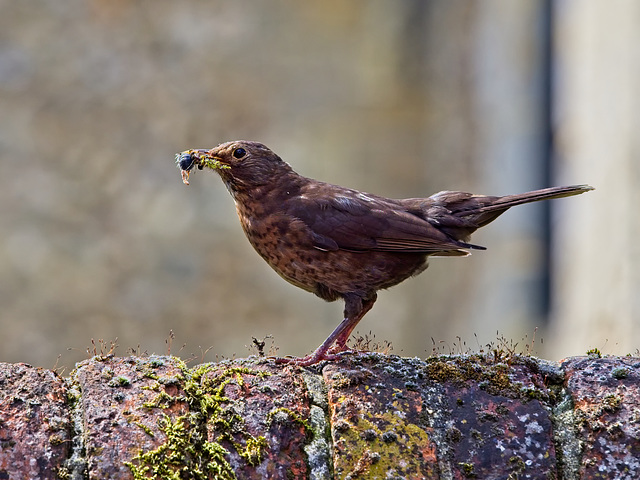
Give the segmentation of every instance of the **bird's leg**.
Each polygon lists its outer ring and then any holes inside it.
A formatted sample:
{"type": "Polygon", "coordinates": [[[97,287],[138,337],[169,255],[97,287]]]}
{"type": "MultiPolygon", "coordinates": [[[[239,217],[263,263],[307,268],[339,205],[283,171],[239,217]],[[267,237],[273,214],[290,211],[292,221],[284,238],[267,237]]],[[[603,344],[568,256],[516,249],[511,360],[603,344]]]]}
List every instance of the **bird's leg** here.
{"type": "Polygon", "coordinates": [[[374,293],[372,297],[364,300],[360,297],[356,295],[345,295],[345,302],[344,319],[321,345],[311,354],[307,356],[298,358],[290,357],[275,357],[276,363],[288,363],[303,366],[307,366],[315,364],[323,360],[333,360],[338,358],[340,353],[347,350],[346,343],[352,331],[362,318],[372,307],[378,295],[374,293]],[[335,343],[335,347],[330,353],[329,350],[335,343]]]}
{"type": "Polygon", "coordinates": [[[345,297],[345,312],[344,310],[345,319],[352,318],[352,320],[339,334],[335,341],[335,347],[331,349],[332,353],[342,352],[349,349],[346,344],[353,330],[366,313],[372,308],[377,298],[377,294],[375,292],[372,296],[366,299],[357,298],[357,300],[352,300],[348,297],[345,297]]]}

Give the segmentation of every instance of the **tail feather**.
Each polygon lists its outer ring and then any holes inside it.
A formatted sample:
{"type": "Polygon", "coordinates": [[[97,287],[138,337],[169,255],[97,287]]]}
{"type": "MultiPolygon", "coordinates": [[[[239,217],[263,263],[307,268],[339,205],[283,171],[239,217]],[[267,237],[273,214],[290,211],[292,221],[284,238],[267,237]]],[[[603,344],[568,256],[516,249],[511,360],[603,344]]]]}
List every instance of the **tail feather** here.
{"type": "Polygon", "coordinates": [[[519,205],[533,202],[560,198],[577,195],[593,190],[595,188],[588,185],[575,185],[573,186],[553,187],[524,193],[497,197],[488,204],[474,208],[468,212],[460,212],[459,216],[474,215],[480,213],[504,210],[519,205]]]}
{"type": "MultiPolygon", "coordinates": [[[[533,202],[561,198],[580,194],[595,189],[588,185],[575,185],[573,186],[553,187],[519,194],[502,196],[493,196],[475,195],[463,192],[454,192],[448,191],[440,192],[427,199],[428,205],[424,206],[424,200],[416,202],[416,198],[407,200],[409,206],[414,207],[411,211],[421,215],[435,226],[457,241],[468,242],[470,235],[477,229],[490,223],[511,207],[533,202]]],[[[483,248],[479,246],[469,244],[466,248],[483,248]]]]}

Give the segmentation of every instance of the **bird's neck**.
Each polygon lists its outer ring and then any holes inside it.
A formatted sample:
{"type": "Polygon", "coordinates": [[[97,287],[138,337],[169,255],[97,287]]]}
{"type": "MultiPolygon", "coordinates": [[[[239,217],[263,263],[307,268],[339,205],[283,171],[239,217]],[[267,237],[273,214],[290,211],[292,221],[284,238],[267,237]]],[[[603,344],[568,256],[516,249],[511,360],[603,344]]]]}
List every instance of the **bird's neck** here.
{"type": "Polygon", "coordinates": [[[236,185],[227,184],[227,187],[235,201],[238,214],[241,218],[245,217],[252,218],[260,217],[280,208],[285,201],[290,197],[297,194],[304,185],[310,181],[307,178],[299,175],[291,169],[280,173],[272,178],[270,182],[259,185],[236,185]]]}

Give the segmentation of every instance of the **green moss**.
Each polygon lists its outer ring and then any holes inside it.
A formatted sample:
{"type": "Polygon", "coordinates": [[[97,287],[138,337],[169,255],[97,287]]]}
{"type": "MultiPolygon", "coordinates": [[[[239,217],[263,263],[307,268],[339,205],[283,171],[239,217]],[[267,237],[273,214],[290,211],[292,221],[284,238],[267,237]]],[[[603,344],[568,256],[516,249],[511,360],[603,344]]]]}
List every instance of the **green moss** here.
{"type": "Polygon", "coordinates": [[[154,437],[155,435],[151,429],[149,427],[138,421],[137,421],[133,423],[145,431],[149,436],[154,437]]]}
{"type": "Polygon", "coordinates": [[[52,446],[56,446],[61,444],[65,442],[65,438],[64,440],[60,435],[54,434],[53,434],[48,438],[49,442],[52,446]]]}
{"type": "Polygon", "coordinates": [[[617,367],[612,370],[611,373],[613,377],[619,380],[625,378],[627,378],[629,374],[629,369],[624,367],[617,367]]]}
{"type": "MultiPolygon", "coordinates": [[[[335,468],[346,473],[345,477],[360,478],[386,478],[388,473],[395,470],[399,458],[416,451],[427,452],[432,448],[431,441],[428,434],[418,425],[405,422],[402,418],[392,411],[382,413],[370,412],[366,411],[354,418],[355,424],[336,433],[336,437],[342,453],[335,468]]],[[[417,472],[415,478],[431,478],[434,473],[426,465],[424,470],[417,472]]],[[[399,407],[396,403],[394,410],[399,407]]]]}
{"type": "MultiPolygon", "coordinates": [[[[161,390],[152,401],[143,404],[144,408],[166,408],[180,401],[187,401],[190,412],[173,419],[164,413],[159,423],[159,428],[166,438],[156,449],[145,452],[141,451],[127,464],[136,480],[145,479],[177,479],[188,478],[196,480],[214,478],[223,480],[236,478],[227,459],[229,452],[220,442],[227,442],[250,466],[257,466],[262,462],[268,443],[265,437],[256,438],[244,431],[244,419],[228,406],[233,403],[225,394],[225,387],[234,381],[240,388],[246,384],[243,375],[250,375],[262,378],[271,374],[242,367],[234,367],[218,372],[218,366],[210,364],[200,365],[190,370],[182,363],[181,369],[184,380],[184,396],[172,396],[161,390]],[[216,375],[208,375],[215,367],[216,375]],[[217,440],[209,441],[213,436],[217,440]]],[[[153,435],[149,428],[136,421],[136,424],[149,434],[153,435]]]]}
{"type": "Polygon", "coordinates": [[[128,378],[124,376],[119,376],[112,378],[107,384],[111,387],[125,387],[130,385],[132,381],[128,378]]]}
{"type": "Polygon", "coordinates": [[[70,410],[73,410],[81,400],[81,392],[80,387],[76,385],[72,388],[68,388],[66,391],[66,403],[70,410]]]}
{"type": "Polygon", "coordinates": [[[165,365],[165,363],[163,359],[157,357],[153,357],[149,359],[148,364],[151,368],[158,368],[164,365],[165,365]]]}
{"type": "Polygon", "coordinates": [[[222,164],[217,160],[212,157],[205,157],[200,159],[202,165],[207,167],[211,169],[228,169],[231,167],[230,166],[222,164]]]}
{"type": "Polygon", "coordinates": [[[250,466],[257,466],[262,462],[264,451],[268,446],[268,443],[265,437],[261,436],[257,438],[252,437],[247,440],[244,449],[235,447],[242,458],[243,457],[250,466]]]}
{"type": "Polygon", "coordinates": [[[16,442],[13,440],[0,440],[0,449],[5,449],[12,448],[15,446],[16,442]]]}
{"type": "Polygon", "coordinates": [[[511,466],[514,471],[520,472],[524,471],[525,467],[526,466],[524,461],[521,457],[517,456],[513,456],[509,458],[509,462],[511,466]]]}
{"type": "Polygon", "coordinates": [[[154,380],[159,380],[160,377],[154,372],[149,370],[145,371],[144,370],[143,376],[154,380]]]}
{"type": "Polygon", "coordinates": [[[470,478],[476,477],[476,475],[474,472],[474,465],[471,463],[467,463],[461,462],[457,464],[459,465],[460,470],[465,477],[470,478]]]}
{"type": "Polygon", "coordinates": [[[57,467],[55,471],[56,478],[60,479],[61,480],[67,480],[71,478],[71,473],[70,473],[68,468],[64,467],[57,467]]]}
{"type": "Polygon", "coordinates": [[[183,478],[190,478],[196,480],[206,480],[212,477],[220,480],[235,479],[235,475],[225,457],[228,452],[218,444],[203,440],[196,429],[191,428],[195,419],[193,414],[186,414],[173,420],[165,414],[159,422],[159,427],[166,437],[165,442],[153,450],[146,452],[141,451],[129,462],[124,463],[130,468],[135,480],[159,479],[179,480],[183,478]]]}
{"type": "Polygon", "coordinates": [[[176,164],[180,164],[181,158],[183,154],[191,155],[196,157],[198,165],[212,169],[229,169],[231,166],[220,163],[219,160],[214,157],[209,156],[207,153],[202,153],[195,150],[188,150],[183,152],[175,154],[175,158],[176,164]]]}
{"type": "MultiPolygon", "coordinates": [[[[474,355],[429,357],[426,361],[425,373],[428,377],[440,383],[453,383],[460,386],[464,386],[470,382],[476,383],[479,388],[493,395],[498,395],[525,400],[533,399],[544,400],[549,400],[549,391],[541,386],[525,386],[521,382],[512,380],[511,376],[514,366],[523,365],[528,369],[530,360],[526,357],[515,355],[509,357],[506,363],[502,357],[498,361],[496,355],[488,355],[472,354],[474,355]]],[[[457,404],[461,406],[461,401],[457,399],[457,404]]]]}
{"type": "Polygon", "coordinates": [[[172,396],[166,393],[166,391],[160,391],[150,402],[144,402],[142,406],[145,408],[168,408],[175,403],[185,399],[182,397],[178,397],[172,396]]]}
{"type": "Polygon", "coordinates": [[[472,439],[480,445],[482,445],[485,443],[485,439],[481,432],[477,429],[471,428],[469,432],[470,435],[472,439]]]}
{"type": "Polygon", "coordinates": [[[602,357],[602,355],[601,351],[597,348],[592,348],[587,351],[586,354],[591,357],[600,358],[602,357]]]}
{"type": "Polygon", "coordinates": [[[161,391],[161,385],[159,381],[155,381],[153,384],[145,386],[140,387],[141,390],[147,390],[159,392],[161,391]]]}
{"type": "Polygon", "coordinates": [[[612,413],[620,409],[622,405],[622,398],[614,394],[610,394],[605,396],[602,402],[602,410],[607,412],[612,413]]]}
{"type": "Polygon", "coordinates": [[[521,392],[526,398],[531,399],[535,399],[541,401],[546,401],[549,397],[548,393],[537,388],[530,388],[522,387],[521,392]]]}
{"type": "Polygon", "coordinates": [[[458,382],[463,380],[461,371],[454,365],[436,358],[432,359],[427,359],[427,367],[426,365],[427,374],[430,378],[435,380],[440,383],[449,381],[452,382],[458,382]]]}
{"type": "Polygon", "coordinates": [[[304,428],[306,437],[313,436],[313,430],[307,419],[305,419],[297,413],[292,410],[283,407],[279,407],[272,410],[268,413],[267,418],[267,423],[269,427],[274,421],[277,421],[279,414],[285,414],[295,422],[300,424],[304,428]]]}
{"type": "Polygon", "coordinates": [[[462,433],[458,428],[454,427],[450,427],[447,431],[446,434],[446,438],[451,442],[455,443],[459,442],[462,438],[462,433]]]}

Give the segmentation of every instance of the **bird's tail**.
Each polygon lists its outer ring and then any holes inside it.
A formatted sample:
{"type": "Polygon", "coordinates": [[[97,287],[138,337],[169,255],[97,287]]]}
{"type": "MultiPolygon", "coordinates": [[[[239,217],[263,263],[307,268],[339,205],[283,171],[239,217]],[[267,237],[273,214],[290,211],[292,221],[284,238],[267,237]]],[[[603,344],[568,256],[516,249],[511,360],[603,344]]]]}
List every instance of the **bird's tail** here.
{"type": "MultiPolygon", "coordinates": [[[[588,185],[575,185],[571,186],[554,187],[532,191],[524,193],[504,196],[495,198],[483,206],[481,200],[477,207],[469,211],[470,216],[486,212],[504,211],[509,208],[519,205],[538,201],[556,199],[581,194],[595,189],[588,185]]],[[[463,216],[468,214],[462,210],[458,215],[463,216]]]]}
{"type": "MultiPolygon", "coordinates": [[[[441,230],[458,241],[467,242],[471,234],[477,229],[490,223],[511,207],[532,202],[561,198],[580,194],[595,189],[588,185],[569,186],[555,187],[506,196],[493,196],[475,195],[463,192],[455,192],[445,191],[429,197],[426,209],[423,203],[419,204],[421,214],[441,230]]],[[[466,248],[483,248],[469,244],[466,248]]]]}
{"type": "Polygon", "coordinates": [[[574,185],[570,186],[554,187],[527,192],[519,194],[508,195],[500,197],[476,197],[475,206],[469,210],[463,209],[455,214],[460,218],[467,218],[477,225],[477,228],[484,226],[491,222],[511,207],[528,203],[546,200],[556,199],[571,196],[578,195],[595,189],[588,185],[574,185]]]}

